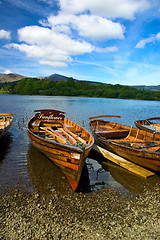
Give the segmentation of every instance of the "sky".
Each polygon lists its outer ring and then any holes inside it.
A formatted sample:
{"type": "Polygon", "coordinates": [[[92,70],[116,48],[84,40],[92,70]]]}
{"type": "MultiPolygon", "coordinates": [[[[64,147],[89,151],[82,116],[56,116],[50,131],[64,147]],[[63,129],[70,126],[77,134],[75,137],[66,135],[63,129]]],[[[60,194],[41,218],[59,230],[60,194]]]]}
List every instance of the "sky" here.
{"type": "Polygon", "coordinates": [[[13,0],[0,0],[0,73],[15,73],[30,77],[48,76],[55,73],[81,80],[94,81],[112,84],[131,85],[160,85],[160,0],[13,0]]]}

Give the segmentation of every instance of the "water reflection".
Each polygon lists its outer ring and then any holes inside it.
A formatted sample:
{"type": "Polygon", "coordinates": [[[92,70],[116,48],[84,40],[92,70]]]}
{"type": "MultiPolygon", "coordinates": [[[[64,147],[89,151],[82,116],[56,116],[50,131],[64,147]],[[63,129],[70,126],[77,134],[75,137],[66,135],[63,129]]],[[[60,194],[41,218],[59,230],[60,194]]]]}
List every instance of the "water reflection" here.
{"type": "Polygon", "coordinates": [[[63,192],[63,193],[68,190],[69,190],[69,185],[68,181],[65,176],[59,169],[56,165],[55,165],[48,159],[35,148],[30,144],[28,152],[28,168],[32,183],[34,188],[43,193],[51,193],[52,191],[63,192]]]}
{"type": "MultiPolygon", "coordinates": [[[[59,193],[64,194],[68,191],[72,189],[71,188],[68,181],[66,177],[58,167],[52,162],[48,159],[35,148],[31,145],[29,146],[28,155],[28,168],[32,183],[35,188],[42,193],[50,194],[51,192],[55,191],[59,193]]],[[[78,187],[77,192],[90,192],[90,189],[88,171],[86,164],[83,169],[80,181],[80,183],[78,187]]]]}
{"type": "MultiPolygon", "coordinates": [[[[6,135],[6,139],[0,142],[0,190],[6,187],[14,186],[29,191],[33,191],[33,188],[40,189],[41,192],[50,193],[54,191],[60,192],[64,194],[68,191],[72,191],[67,179],[61,171],[51,162],[38,151],[31,146],[27,134],[27,130],[26,128],[28,120],[32,117],[35,109],[57,109],[66,112],[66,118],[70,119],[83,126],[89,131],[88,118],[92,116],[105,114],[110,115],[120,115],[122,118],[122,123],[129,125],[135,120],[143,118],[148,118],[152,116],[159,117],[160,101],[149,101],[127,100],[113,99],[69,97],[35,96],[4,95],[0,94],[1,112],[10,112],[14,115],[14,120],[10,131],[13,135],[6,135]]],[[[160,181],[159,175],[148,179],[144,179],[125,170],[111,163],[105,161],[101,161],[100,157],[90,156],[86,159],[87,171],[82,178],[82,184],[87,183],[84,191],[96,191],[103,188],[108,187],[114,190],[119,190],[123,192],[129,191],[134,193],[138,191],[142,191],[147,186],[153,189],[160,181]]],[[[82,191],[81,186],[79,191],[82,191]]]]}
{"type": "Polygon", "coordinates": [[[99,169],[97,169],[96,174],[96,180],[97,182],[95,184],[96,186],[99,178],[100,182],[100,185],[107,186],[108,186],[113,189],[117,190],[121,190],[123,192],[129,191],[131,193],[136,194],[142,192],[146,189],[155,189],[160,187],[160,176],[155,174],[155,175],[148,178],[144,178],[137,175],[113,163],[105,158],[102,157],[95,153],[95,151],[91,151],[90,157],[91,157],[96,160],[99,164],[99,169]]]}
{"type": "Polygon", "coordinates": [[[11,133],[7,132],[9,133],[7,133],[1,138],[0,139],[0,165],[2,161],[4,159],[8,152],[9,152],[12,141],[12,137],[11,133]]]}

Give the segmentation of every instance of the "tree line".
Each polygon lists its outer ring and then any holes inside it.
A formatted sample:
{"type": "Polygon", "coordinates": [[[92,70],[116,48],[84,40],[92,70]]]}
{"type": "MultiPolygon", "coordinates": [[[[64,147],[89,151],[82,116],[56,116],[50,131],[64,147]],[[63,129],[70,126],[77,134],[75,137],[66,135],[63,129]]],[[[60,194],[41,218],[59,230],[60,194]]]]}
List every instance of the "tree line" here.
{"type": "Polygon", "coordinates": [[[160,91],[153,91],[139,90],[133,87],[124,86],[117,84],[116,85],[99,83],[99,84],[90,83],[86,81],[76,81],[72,78],[68,78],[67,81],[60,81],[56,82],[49,79],[41,80],[33,78],[25,78],[16,82],[0,84],[0,93],[27,95],[38,95],[61,96],[73,96],[96,97],[109,98],[126,99],[130,99],[153,100],[160,100],[160,91]]]}

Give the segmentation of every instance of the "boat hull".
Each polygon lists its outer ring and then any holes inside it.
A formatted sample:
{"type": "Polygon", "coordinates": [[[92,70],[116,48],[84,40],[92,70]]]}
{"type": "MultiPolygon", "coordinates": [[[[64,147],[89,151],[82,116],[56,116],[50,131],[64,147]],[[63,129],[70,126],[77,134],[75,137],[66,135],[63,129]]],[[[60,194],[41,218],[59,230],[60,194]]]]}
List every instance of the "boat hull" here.
{"type": "MultiPolygon", "coordinates": [[[[32,128],[34,121],[35,123],[36,117],[32,118],[28,124],[28,135],[33,146],[35,147],[41,152],[56,165],[61,169],[68,179],[71,186],[74,191],[77,189],[80,180],[81,174],[85,161],[85,160],[89,154],[90,151],[94,142],[94,140],[92,136],[83,128],[71,121],[65,118],[63,124],[71,127],[71,128],[75,127],[79,130],[80,129],[84,135],[88,136],[87,141],[89,141],[89,144],[79,144],[81,145],[65,144],[61,143],[56,140],[48,140],[43,136],[36,134],[33,130],[32,128]]],[[[54,123],[51,120],[47,121],[47,125],[52,124],[54,123]]],[[[43,127],[39,129],[44,129],[43,127]]]]}
{"type": "Polygon", "coordinates": [[[77,187],[79,182],[81,173],[85,160],[87,157],[91,149],[91,147],[87,149],[84,151],[79,151],[79,149],[68,148],[57,144],[57,145],[53,143],[49,143],[46,141],[36,136],[30,131],[28,129],[28,134],[32,144],[48,158],[62,170],[67,177],[70,183],[73,190],[76,190],[77,187]]]}
{"type": "MultiPolygon", "coordinates": [[[[100,135],[100,133],[97,134],[95,131],[95,128],[93,128],[93,121],[92,121],[88,124],[90,124],[90,128],[95,139],[95,143],[103,148],[108,150],[130,161],[148,169],[152,170],[152,171],[160,173],[160,147],[159,145],[159,150],[157,146],[157,151],[153,151],[145,148],[139,149],[136,145],[134,148],[134,144],[131,144],[132,141],[127,139],[128,138],[110,139],[108,138],[100,135]]],[[[138,144],[138,137],[141,139],[145,137],[153,141],[154,137],[157,141],[160,141],[160,137],[159,134],[153,135],[155,134],[151,133],[134,128],[131,128],[125,125],[125,129],[130,129],[130,132],[131,136],[134,132],[134,137],[133,139],[132,137],[133,143],[135,138],[138,144]]]]}

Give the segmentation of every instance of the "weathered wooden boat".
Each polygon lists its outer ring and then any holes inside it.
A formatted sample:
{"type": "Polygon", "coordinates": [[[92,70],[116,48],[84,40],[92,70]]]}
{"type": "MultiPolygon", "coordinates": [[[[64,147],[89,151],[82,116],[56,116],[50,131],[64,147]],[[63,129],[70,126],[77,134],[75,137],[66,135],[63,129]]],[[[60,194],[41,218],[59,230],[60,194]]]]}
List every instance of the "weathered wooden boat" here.
{"type": "Polygon", "coordinates": [[[7,132],[11,126],[13,121],[13,117],[12,114],[8,113],[0,113],[0,138],[4,136],[7,132]]]}
{"type": "Polygon", "coordinates": [[[95,143],[103,148],[108,150],[124,158],[141,166],[156,172],[160,173],[160,133],[154,133],[145,131],[135,128],[124,125],[118,123],[105,120],[99,118],[110,117],[116,117],[112,116],[104,115],[102,116],[91,117],[89,121],[89,125],[93,135],[95,139],[95,143]]]}
{"type": "Polygon", "coordinates": [[[59,167],[64,173],[68,179],[73,190],[75,191],[77,188],[79,183],[82,170],[86,159],[94,143],[94,139],[90,133],[82,127],[72,121],[65,118],[64,112],[56,110],[36,110],[35,116],[29,121],[28,126],[28,134],[32,144],[59,167]]]}
{"type": "Polygon", "coordinates": [[[143,120],[138,120],[134,122],[137,128],[150,132],[155,132],[159,133],[158,132],[160,133],[160,117],[152,117],[154,118],[150,118],[143,120]],[[159,119],[159,123],[158,121],[159,119]]]}

